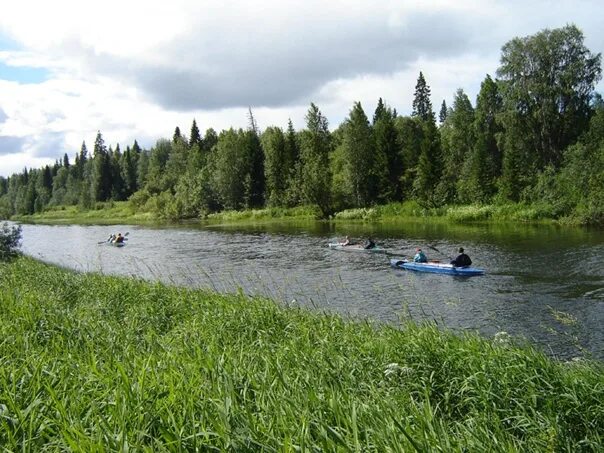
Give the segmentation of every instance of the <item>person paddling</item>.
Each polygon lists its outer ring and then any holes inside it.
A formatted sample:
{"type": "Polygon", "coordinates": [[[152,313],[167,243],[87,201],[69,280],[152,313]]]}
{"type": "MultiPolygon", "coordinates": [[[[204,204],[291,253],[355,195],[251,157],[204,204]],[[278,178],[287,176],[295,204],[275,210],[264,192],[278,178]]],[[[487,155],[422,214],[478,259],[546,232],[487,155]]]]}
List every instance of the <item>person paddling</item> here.
{"type": "Polygon", "coordinates": [[[421,248],[417,248],[416,251],[417,252],[413,259],[414,262],[425,263],[428,261],[427,257],[423,251],[422,252],[421,248]]]}
{"type": "Polygon", "coordinates": [[[449,263],[456,267],[466,267],[471,265],[472,261],[468,255],[464,253],[464,250],[461,246],[459,249],[459,255],[453,260],[449,263]]]}
{"type": "Polygon", "coordinates": [[[124,241],[124,237],[120,234],[122,233],[118,233],[113,242],[116,243],[123,243],[124,241]]]}

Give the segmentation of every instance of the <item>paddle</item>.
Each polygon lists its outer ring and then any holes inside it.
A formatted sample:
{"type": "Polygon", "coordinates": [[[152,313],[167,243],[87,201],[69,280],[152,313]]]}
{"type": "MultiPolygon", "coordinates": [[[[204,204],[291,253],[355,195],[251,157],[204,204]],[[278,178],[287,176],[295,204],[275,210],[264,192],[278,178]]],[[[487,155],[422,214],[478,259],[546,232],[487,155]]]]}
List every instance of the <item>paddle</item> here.
{"type": "Polygon", "coordinates": [[[435,247],[429,244],[427,244],[427,247],[439,253],[444,256],[445,256],[451,260],[452,260],[451,256],[448,255],[444,253],[435,247]]]}

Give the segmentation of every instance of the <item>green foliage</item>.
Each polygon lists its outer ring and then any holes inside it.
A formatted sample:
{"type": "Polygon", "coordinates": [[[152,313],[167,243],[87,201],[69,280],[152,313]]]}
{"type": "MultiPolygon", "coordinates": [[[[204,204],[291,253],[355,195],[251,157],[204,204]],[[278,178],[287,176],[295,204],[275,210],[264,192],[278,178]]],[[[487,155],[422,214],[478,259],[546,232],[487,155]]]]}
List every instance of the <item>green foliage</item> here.
{"type": "MultiPolygon", "coordinates": [[[[502,47],[501,65],[498,70],[506,114],[501,116],[506,137],[504,150],[506,154],[512,153],[513,157],[507,159],[507,167],[504,171],[504,177],[508,179],[506,191],[511,193],[510,199],[517,199],[515,192],[510,190],[510,171],[515,172],[520,168],[528,168],[530,172],[540,171],[549,164],[558,170],[565,149],[576,141],[587,127],[591,111],[590,102],[595,85],[601,77],[601,56],[592,54],[584,45],[582,32],[575,25],[568,25],[562,28],[551,30],[546,29],[532,36],[513,39],[502,47]]],[[[531,178],[522,178],[515,182],[521,191],[532,183],[531,178]]]]}
{"type": "Polygon", "coordinates": [[[398,142],[398,138],[395,123],[395,115],[391,108],[383,104],[382,98],[380,98],[374,115],[373,126],[373,134],[376,160],[376,164],[374,169],[376,185],[376,201],[381,202],[399,200],[401,197],[400,179],[403,173],[402,160],[398,142]]]}
{"type": "Polygon", "coordinates": [[[11,226],[5,221],[0,228],[0,261],[6,261],[18,255],[18,249],[22,236],[22,230],[20,225],[15,226],[11,226]]]}
{"type": "Polygon", "coordinates": [[[212,178],[212,185],[223,208],[229,210],[236,210],[244,206],[246,191],[246,176],[249,175],[247,156],[247,141],[245,136],[245,132],[241,130],[237,131],[231,128],[227,131],[223,131],[219,136],[214,152],[210,156],[210,165],[213,171],[212,178]]]}
{"type": "Polygon", "coordinates": [[[330,135],[327,119],[322,114],[316,105],[312,103],[305,118],[307,128],[300,134],[301,152],[300,156],[301,164],[301,193],[306,204],[317,205],[322,212],[324,217],[328,216],[331,210],[330,199],[330,180],[329,155],[331,150],[330,135]]]}
{"type": "Polygon", "coordinates": [[[437,187],[438,197],[446,203],[452,202],[459,197],[467,201],[468,197],[464,190],[464,183],[468,180],[470,171],[465,165],[475,145],[474,122],[474,110],[469,99],[462,89],[458,89],[455,95],[453,106],[440,129],[442,149],[443,172],[437,187]]]}
{"type": "Polygon", "coordinates": [[[586,361],[559,363],[501,333],[488,340],[471,333],[458,335],[429,324],[421,326],[408,322],[398,329],[324,315],[297,308],[285,308],[268,300],[182,289],[131,279],[72,273],[22,258],[0,268],[0,334],[11,341],[0,342],[0,399],[0,443],[6,451],[30,450],[117,451],[286,451],[597,451],[602,446],[604,393],[602,364],[586,361]]]}
{"type": "Polygon", "coordinates": [[[261,139],[262,145],[265,155],[265,173],[267,200],[267,206],[284,206],[285,200],[290,171],[293,166],[293,159],[286,154],[285,140],[285,136],[282,130],[276,127],[268,127],[262,135],[261,139]]]}
{"type": "Polygon", "coordinates": [[[340,210],[374,207],[384,203],[410,200],[420,205],[421,216],[445,212],[451,203],[471,205],[461,218],[474,218],[474,205],[520,203],[521,218],[540,218],[547,214],[568,223],[601,224],[604,208],[602,99],[593,90],[601,75],[601,55],[591,53],[583,44],[583,33],[572,24],[559,29],[545,30],[531,36],[511,40],[503,47],[497,82],[486,75],[474,108],[462,89],[456,91],[452,108],[442,103],[437,127],[426,78],[419,72],[411,117],[401,117],[380,98],[371,123],[359,103],[353,104],[348,118],[330,133],[327,120],[316,105],[311,103],[303,130],[296,132],[290,119],[286,132],[275,126],[260,132],[250,109],[248,130],[216,132],[210,127],[202,138],[194,119],[189,140],[176,128],[172,139],[159,139],[151,150],[142,150],[136,141],[122,153],[119,146],[107,148],[99,130],[95,142],[93,156],[89,156],[84,142],[72,165],[66,155],[52,165],[0,179],[0,217],[37,216],[51,207],[77,205],[82,209],[94,209],[99,203],[125,200],[142,190],[131,205],[141,215],[173,219],[202,217],[224,209],[229,210],[316,206],[325,218],[340,210]]]}
{"type": "Polygon", "coordinates": [[[416,117],[425,122],[435,123],[435,118],[430,97],[431,93],[430,88],[427,84],[422,72],[420,71],[416,85],[413,103],[412,117],[416,117]]]}
{"type": "Polygon", "coordinates": [[[497,190],[497,183],[502,171],[502,154],[497,142],[497,138],[501,133],[501,127],[497,119],[501,112],[503,102],[496,83],[487,75],[481,86],[476,105],[474,125],[475,142],[473,147],[464,163],[463,176],[458,182],[458,197],[461,202],[470,203],[487,203],[492,199],[497,190]]]}
{"type": "Polygon", "coordinates": [[[379,190],[378,175],[385,176],[387,171],[384,153],[377,154],[374,145],[371,129],[366,115],[360,103],[356,101],[343,128],[342,152],[343,156],[343,166],[342,170],[347,194],[350,198],[351,204],[358,206],[365,207],[376,201],[379,190]]]}

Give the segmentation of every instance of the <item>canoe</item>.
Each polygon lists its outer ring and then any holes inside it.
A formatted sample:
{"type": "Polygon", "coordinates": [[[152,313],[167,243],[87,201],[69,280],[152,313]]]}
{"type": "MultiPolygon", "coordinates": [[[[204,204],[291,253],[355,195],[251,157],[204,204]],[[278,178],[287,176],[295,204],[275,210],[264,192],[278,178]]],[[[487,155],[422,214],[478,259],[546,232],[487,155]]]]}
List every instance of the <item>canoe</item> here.
{"type": "Polygon", "coordinates": [[[113,242],[105,242],[105,244],[110,246],[117,247],[122,247],[126,245],[126,243],[124,242],[117,243],[113,242]]]}
{"type": "Polygon", "coordinates": [[[391,259],[390,263],[392,267],[422,272],[437,273],[462,276],[471,276],[482,275],[486,272],[482,269],[470,267],[456,267],[450,264],[444,263],[434,263],[430,262],[426,263],[419,263],[402,259],[391,259]]]}
{"type": "Polygon", "coordinates": [[[329,243],[328,245],[330,249],[336,250],[347,251],[365,252],[382,253],[386,253],[386,249],[376,246],[370,249],[365,249],[363,245],[359,244],[345,245],[338,243],[329,243]]]}

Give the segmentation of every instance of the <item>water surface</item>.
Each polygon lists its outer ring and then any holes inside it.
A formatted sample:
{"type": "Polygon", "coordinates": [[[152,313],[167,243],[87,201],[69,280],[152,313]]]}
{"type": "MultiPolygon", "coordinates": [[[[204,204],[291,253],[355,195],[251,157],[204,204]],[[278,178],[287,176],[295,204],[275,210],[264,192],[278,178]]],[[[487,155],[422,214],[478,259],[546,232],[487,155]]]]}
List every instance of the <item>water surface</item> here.
{"type": "Polygon", "coordinates": [[[298,225],[284,224],[154,228],[135,226],[65,226],[23,225],[23,252],[43,260],[81,271],[133,276],[191,287],[268,296],[282,303],[396,324],[404,317],[434,321],[449,328],[474,330],[489,338],[502,331],[530,341],[551,355],[563,359],[579,356],[604,359],[604,335],[601,327],[604,316],[604,231],[523,225],[489,225],[471,226],[419,223],[369,225],[311,222],[298,225]],[[389,258],[409,256],[419,245],[431,259],[447,260],[462,245],[478,267],[486,269],[487,275],[468,278],[393,269],[389,267],[389,258]],[[370,235],[393,255],[330,250],[326,243],[346,235],[361,239],[370,235]],[[117,248],[98,243],[117,231],[129,234],[126,248],[117,248]]]}

